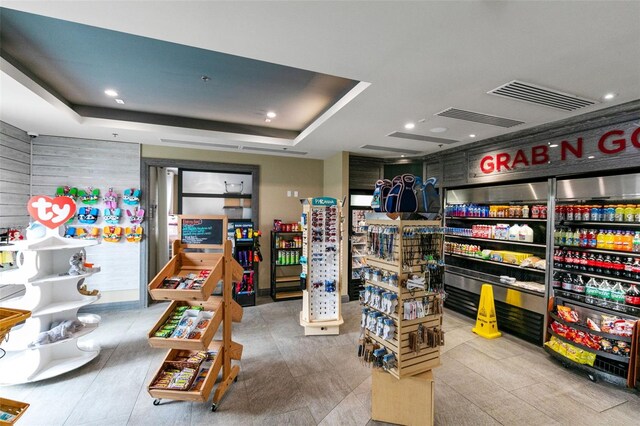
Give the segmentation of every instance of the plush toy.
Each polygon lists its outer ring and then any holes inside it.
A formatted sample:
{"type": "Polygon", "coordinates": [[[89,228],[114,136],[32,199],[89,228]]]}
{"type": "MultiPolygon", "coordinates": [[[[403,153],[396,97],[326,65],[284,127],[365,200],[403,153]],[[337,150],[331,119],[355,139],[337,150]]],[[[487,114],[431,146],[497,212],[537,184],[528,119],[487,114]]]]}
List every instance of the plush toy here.
{"type": "Polygon", "coordinates": [[[144,213],[145,213],[144,209],[141,209],[137,207],[135,207],[133,212],[127,209],[126,211],[129,218],[130,223],[133,224],[141,224],[144,219],[144,213]]]}
{"type": "Polygon", "coordinates": [[[37,338],[33,342],[29,344],[29,347],[34,347],[52,343],[65,339],[70,338],[84,327],[83,323],[77,320],[67,320],[60,323],[53,322],[50,330],[40,333],[37,338]]]}
{"type": "Polygon", "coordinates": [[[91,291],[88,290],[86,284],[82,284],[82,285],[78,287],[78,291],[83,295],[88,296],[95,296],[99,294],[99,290],[95,289],[91,291]]]}
{"type": "Polygon", "coordinates": [[[78,252],[73,254],[69,261],[70,266],[68,274],[74,276],[84,274],[86,271],[84,267],[84,262],[85,258],[83,252],[78,252]]]}
{"type": "Polygon", "coordinates": [[[108,224],[115,225],[119,223],[121,215],[121,209],[119,208],[112,209],[108,208],[104,210],[103,220],[108,224]]]}
{"type": "Polygon", "coordinates": [[[77,188],[72,188],[66,185],[62,187],[58,187],[55,194],[57,196],[65,196],[70,198],[74,200],[78,197],[78,192],[77,188]]]}
{"type": "Polygon", "coordinates": [[[99,213],[99,208],[93,208],[83,207],[78,210],[78,222],[85,224],[92,224],[96,223],[99,213]]]}
{"type": "Polygon", "coordinates": [[[130,205],[138,205],[140,202],[141,189],[129,188],[125,189],[123,195],[122,199],[125,204],[130,205]]]}
{"type": "Polygon", "coordinates": [[[15,242],[21,240],[25,239],[24,238],[21,234],[19,230],[15,229],[9,229],[8,232],[8,241],[11,242],[15,242]]]}
{"type": "Polygon", "coordinates": [[[114,192],[112,187],[110,187],[103,197],[103,200],[107,208],[113,210],[117,208],[118,195],[114,192]]]}
{"type": "Polygon", "coordinates": [[[118,226],[105,226],[103,229],[103,240],[106,242],[110,242],[115,243],[119,242],[122,236],[122,228],[118,226]]]}
{"type": "Polygon", "coordinates": [[[72,238],[76,237],[76,233],[77,229],[74,227],[67,227],[67,228],[65,231],[64,237],[67,238],[72,238]]]}
{"type": "Polygon", "coordinates": [[[78,195],[83,204],[92,205],[96,204],[98,201],[100,193],[100,189],[93,189],[92,187],[88,187],[87,191],[83,190],[78,191],[78,195]]]}
{"type": "Polygon", "coordinates": [[[134,228],[127,227],[125,230],[125,237],[128,242],[130,242],[137,243],[141,241],[143,234],[143,227],[139,226],[134,228]]]}
{"type": "Polygon", "coordinates": [[[46,227],[38,222],[33,222],[27,227],[26,232],[27,240],[31,240],[31,241],[43,238],[46,234],[46,227]]]}

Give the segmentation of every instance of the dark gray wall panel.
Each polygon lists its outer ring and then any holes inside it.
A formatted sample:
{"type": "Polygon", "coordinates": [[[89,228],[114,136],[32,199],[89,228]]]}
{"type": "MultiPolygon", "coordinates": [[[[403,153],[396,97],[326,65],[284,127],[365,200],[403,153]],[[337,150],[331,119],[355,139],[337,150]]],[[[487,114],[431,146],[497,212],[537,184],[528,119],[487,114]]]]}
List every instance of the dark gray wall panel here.
{"type": "Polygon", "coordinates": [[[383,159],[353,156],[349,156],[349,189],[370,190],[373,192],[375,182],[383,176],[383,163],[384,165],[383,159]]]}
{"type": "Polygon", "coordinates": [[[15,227],[25,227],[29,221],[26,206],[29,196],[31,142],[29,136],[23,131],[4,122],[0,122],[0,228],[15,227]]]}

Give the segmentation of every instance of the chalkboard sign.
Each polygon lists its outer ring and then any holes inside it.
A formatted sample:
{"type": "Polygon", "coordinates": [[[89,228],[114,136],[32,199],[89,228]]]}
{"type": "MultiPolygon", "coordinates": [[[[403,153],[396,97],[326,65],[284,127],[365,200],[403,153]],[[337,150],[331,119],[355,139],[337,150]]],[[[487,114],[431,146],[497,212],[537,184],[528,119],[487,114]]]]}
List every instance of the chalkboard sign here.
{"type": "Polygon", "coordinates": [[[179,215],[179,225],[180,241],[183,246],[189,248],[222,248],[225,240],[227,229],[227,216],[201,215],[179,215]]]}

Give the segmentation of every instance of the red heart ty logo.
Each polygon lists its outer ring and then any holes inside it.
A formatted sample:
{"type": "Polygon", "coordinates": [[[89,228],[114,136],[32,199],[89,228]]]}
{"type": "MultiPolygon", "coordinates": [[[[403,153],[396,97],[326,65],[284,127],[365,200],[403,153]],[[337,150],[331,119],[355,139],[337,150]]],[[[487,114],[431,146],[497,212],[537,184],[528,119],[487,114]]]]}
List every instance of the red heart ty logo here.
{"type": "Polygon", "coordinates": [[[27,208],[31,216],[39,222],[50,229],[54,229],[65,223],[69,219],[74,216],[76,209],[75,201],[68,197],[57,197],[53,198],[41,195],[39,196],[33,196],[28,202],[27,208]]]}

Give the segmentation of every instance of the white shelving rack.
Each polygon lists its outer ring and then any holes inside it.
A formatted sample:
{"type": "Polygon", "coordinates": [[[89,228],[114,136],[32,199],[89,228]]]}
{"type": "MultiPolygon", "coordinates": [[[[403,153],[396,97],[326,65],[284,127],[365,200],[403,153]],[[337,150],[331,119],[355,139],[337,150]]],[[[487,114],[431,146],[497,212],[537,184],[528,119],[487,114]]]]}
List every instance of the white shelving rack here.
{"type": "Polygon", "coordinates": [[[3,250],[17,251],[16,261],[19,268],[0,273],[0,284],[7,285],[11,284],[24,285],[26,290],[24,296],[4,302],[1,307],[28,310],[33,314],[23,324],[13,328],[7,342],[3,341],[0,345],[7,353],[0,364],[0,385],[11,385],[38,381],[54,377],[75,369],[96,358],[100,351],[99,345],[92,341],[78,342],[78,338],[88,334],[98,328],[100,316],[93,314],[78,314],[78,309],[97,301],[101,295],[89,296],[81,294],[77,289],[83,284],[85,279],[98,272],[101,268],[95,266],[81,275],[67,275],[71,256],[87,247],[98,244],[98,240],[77,240],[60,237],[58,229],[48,230],[44,238],[21,241],[3,248],[3,250]],[[77,319],[85,326],[69,338],[48,344],[30,347],[40,332],[49,330],[51,323],[77,319]]]}

